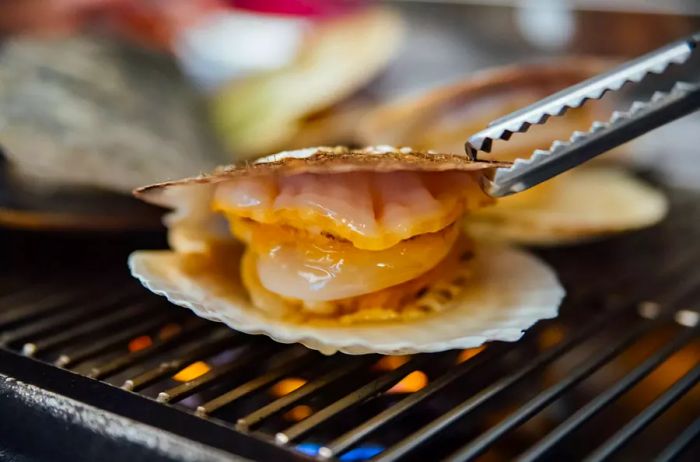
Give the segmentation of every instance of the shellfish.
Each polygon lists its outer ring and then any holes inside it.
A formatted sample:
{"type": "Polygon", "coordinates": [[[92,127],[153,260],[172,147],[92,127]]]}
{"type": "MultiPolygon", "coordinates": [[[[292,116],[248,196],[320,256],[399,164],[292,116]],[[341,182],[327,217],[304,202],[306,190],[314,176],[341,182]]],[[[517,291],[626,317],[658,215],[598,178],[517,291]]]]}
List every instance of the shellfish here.
{"type": "Polygon", "coordinates": [[[470,161],[466,157],[383,147],[354,150],[338,147],[307,149],[276,154],[246,165],[219,168],[212,174],[140,188],[134,193],[146,201],[174,209],[166,218],[171,251],[136,251],[128,260],[132,273],[149,289],[206,318],[222,322],[239,331],[266,335],[285,343],[298,342],[328,354],[340,351],[353,354],[376,353],[392,354],[475,347],[489,340],[513,341],[539,319],[555,317],[564,292],[551,269],[524,251],[472,241],[457,223],[463,215],[493,202],[481,189],[481,178],[503,163],[470,161]]]}

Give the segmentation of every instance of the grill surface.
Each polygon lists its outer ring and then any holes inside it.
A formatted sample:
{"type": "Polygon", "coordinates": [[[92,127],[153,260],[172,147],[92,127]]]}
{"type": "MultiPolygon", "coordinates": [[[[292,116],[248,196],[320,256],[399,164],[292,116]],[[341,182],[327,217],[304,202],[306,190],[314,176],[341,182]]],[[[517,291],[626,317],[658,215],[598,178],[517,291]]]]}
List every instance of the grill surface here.
{"type": "Polygon", "coordinates": [[[196,317],[147,292],[126,274],[125,257],[130,248],[161,247],[160,236],[116,236],[96,241],[87,237],[1,234],[4,269],[0,276],[0,444],[7,453],[54,460],[124,460],[125,453],[136,460],[228,460],[237,456],[261,460],[301,460],[313,458],[348,461],[446,460],[650,460],[695,459],[700,431],[700,337],[697,332],[700,303],[700,196],[673,190],[673,212],[666,222],[656,228],[574,248],[542,251],[541,255],[557,268],[569,294],[558,319],[539,323],[519,343],[491,343],[487,348],[408,357],[325,357],[298,346],[280,345],[261,337],[246,336],[196,317]]]}

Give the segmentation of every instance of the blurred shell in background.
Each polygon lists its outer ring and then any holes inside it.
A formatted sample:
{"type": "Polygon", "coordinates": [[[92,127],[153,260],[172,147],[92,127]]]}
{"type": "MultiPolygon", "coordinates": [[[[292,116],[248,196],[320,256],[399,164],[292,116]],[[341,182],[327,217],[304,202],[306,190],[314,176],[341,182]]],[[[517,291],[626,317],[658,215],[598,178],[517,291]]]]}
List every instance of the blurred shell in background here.
{"type": "Polygon", "coordinates": [[[512,241],[524,244],[541,246],[562,245],[588,241],[618,233],[651,226],[662,220],[668,211],[668,201],[662,193],[623,169],[611,167],[589,167],[582,168],[525,192],[500,200],[496,206],[477,211],[465,221],[466,227],[472,235],[499,241],[512,241]]]}
{"type": "MultiPolygon", "coordinates": [[[[512,241],[525,244],[544,245],[568,244],[614,233],[641,228],[655,224],[665,216],[668,206],[663,195],[625,171],[602,166],[608,161],[620,159],[620,154],[630,149],[629,145],[605,155],[594,162],[541,184],[527,191],[499,200],[495,206],[476,211],[467,217],[467,226],[471,234],[484,239],[512,241]]],[[[417,149],[433,149],[448,153],[464,153],[464,143],[470,135],[486,127],[489,122],[552,93],[597,74],[611,64],[606,61],[590,58],[573,57],[536,64],[513,65],[482,72],[455,84],[436,88],[426,93],[383,106],[368,114],[358,126],[357,137],[364,144],[394,144],[409,145],[417,149]]],[[[608,119],[610,100],[591,102],[558,118],[552,118],[544,125],[533,126],[526,134],[515,134],[508,142],[496,141],[492,153],[479,153],[479,158],[506,161],[529,157],[535,149],[547,149],[555,139],[567,140],[575,130],[588,130],[594,121],[608,119]]]]}
{"type": "MultiPolygon", "coordinates": [[[[299,145],[301,140],[315,144],[335,143],[339,133],[333,132],[326,137],[318,130],[311,129],[313,137],[307,139],[304,134],[307,122],[314,124],[318,119],[309,122],[306,118],[346,99],[369,82],[386,66],[396,50],[402,35],[402,23],[399,16],[385,9],[375,8],[328,20],[312,29],[296,60],[290,65],[280,69],[242,79],[222,88],[215,96],[212,111],[214,124],[227,147],[237,159],[252,157],[299,145]]],[[[339,130],[334,120],[334,129],[339,130]]]]}
{"type": "Polygon", "coordinates": [[[208,129],[203,104],[181,76],[175,64],[170,58],[142,50],[109,38],[81,36],[57,40],[21,38],[10,40],[0,51],[0,144],[9,160],[13,174],[30,181],[33,187],[86,186],[127,193],[137,186],[207,169],[224,161],[224,156],[208,129]]]}
{"type": "MultiPolygon", "coordinates": [[[[486,127],[491,121],[559,90],[602,72],[611,65],[612,61],[587,57],[566,58],[499,67],[476,73],[465,79],[383,105],[367,114],[358,125],[356,138],[363,144],[408,144],[417,149],[432,149],[443,152],[464,154],[464,144],[468,136],[486,127]]],[[[545,126],[532,126],[525,135],[516,134],[508,142],[496,141],[492,152],[478,154],[485,159],[512,161],[520,157],[528,157],[534,149],[547,149],[554,139],[568,138],[574,130],[588,129],[595,120],[605,118],[609,110],[609,100],[591,102],[579,109],[569,111],[563,118],[551,118],[545,126]]]]}
{"type": "Polygon", "coordinates": [[[89,188],[72,187],[48,188],[35,187],[15,176],[8,175],[6,163],[0,157],[0,227],[27,230],[70,232],[119,232],[121,236],[124,231],[145,231],[161,229],[161,209],[141,203],[124,194],[89,188]]]}

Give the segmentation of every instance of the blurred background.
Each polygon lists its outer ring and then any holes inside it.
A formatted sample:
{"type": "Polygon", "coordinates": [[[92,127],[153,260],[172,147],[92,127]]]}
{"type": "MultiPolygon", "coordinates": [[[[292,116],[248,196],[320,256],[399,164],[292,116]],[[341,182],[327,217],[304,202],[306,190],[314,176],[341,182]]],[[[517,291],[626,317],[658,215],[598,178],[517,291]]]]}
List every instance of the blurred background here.
{"type": "MultiPolygon", "coordinates": [[[[418,131],[428,122],[414,117],[423,110],[402,103],[426,95],[425,106],[439,112],[459,111],[459,98],[448,108],[430,100],[443,86],[468,81],[478,72],[495,67],[548,61],[583,78],[594,73],[591,58],[609,62],[635,56],[700,29],[700,2],[692,0],[654,2],[631,0],[354,1],[308,0],[6,0],[0,3],[0,147],[3,153],[0,187],[0,224],[11,227],[53,229],[107,229],[158,226],[158,213],[129,199],[130,189],[144,184],[196,174],[217,166],[283,150],[315,145],[399,143],[416,142],[409,136],[398,136],[391,131],[409,126],[418,131]],[[395,108],[402,116],[385,118],[395,108]]],[[[698,183],[693,148],[700,143],[696,130],[689,130],[699,119],[690,117],[645,137],[625,160],[662,171],[667,180],[691,186],[698,183]]],[[[501,100],[470,102],[468,120],[454,135],[461,142],[495,116],[513,109],[501,100]]],[[[697,62],[682,70],[674,70],[651,84],[661,86],[682,74],[697,75],[697,62]]],[[[528,91],[532,100],[564,86],[563,82],[528,91]]]]}

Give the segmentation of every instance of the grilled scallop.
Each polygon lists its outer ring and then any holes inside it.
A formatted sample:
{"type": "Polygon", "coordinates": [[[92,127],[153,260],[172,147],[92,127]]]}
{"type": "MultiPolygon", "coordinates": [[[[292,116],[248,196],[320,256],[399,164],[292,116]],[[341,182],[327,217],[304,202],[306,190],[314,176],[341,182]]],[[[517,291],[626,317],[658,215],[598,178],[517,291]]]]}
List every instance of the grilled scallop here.
{"type": "Polygon", "coordinates": [[[510,248],[476,242],[465,235],[459,221],[464,215],[491,204],[492,200],[481,190],[481,178],[501,163],[468,161],[465,157],[382,147],[353,151],[343,148],[314,148],[277,154],[248,165],[221,168],[212,174],[138,189],[135,194],[147,201],[174,209],[166,218],[172,251],[136,251],[130,258],[131,271],[147,287],[206,318],[221,321],[238,330],[255,334],[264,334],[284,343],[299,342],[325,353],[402,353],[473,347],[489,340],[515,340],[537,320],[555,316],[563,291],[551,270],[531,255],[510,248]]]}

